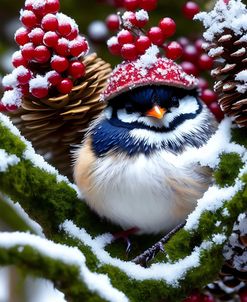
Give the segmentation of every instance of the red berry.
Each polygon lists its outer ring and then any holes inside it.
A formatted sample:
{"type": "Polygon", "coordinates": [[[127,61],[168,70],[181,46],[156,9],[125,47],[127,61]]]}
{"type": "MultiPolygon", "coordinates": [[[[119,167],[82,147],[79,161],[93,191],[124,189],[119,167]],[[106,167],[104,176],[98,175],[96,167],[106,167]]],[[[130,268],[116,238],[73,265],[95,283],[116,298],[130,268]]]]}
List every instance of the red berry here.
{"type": "Polygon", "coordinates": [[[63,94],[67,94],[70,93],[73,87],[73,83],[71,79],[67,78],[65,79],[64,79],[58,84],[57,88],[59,92],[63,94]]]}
{"type": "Polygon", "coordinates": [[[167,45],[166,50],[166,57],[170,59],[175,60],[181,57],[183,53],[183,49],[181,45],[175,41],[171,42],[167,45]]]}
{"type": "Polygon", "coordinates": [[[239,297],[240,295],[240,301],[243,302],[247,302],[247,289],[243,289],[240,293],[239,297]]]}
{"type": "Polygon", "coordinates": [[[124,44],[133,43],[134,41],[134,36],[129,32],[131,31],[125,30],[121,30],[118,34],[118,36],[117,34],[119,44],[124,45],[124,44]]]}
{"type": "Polygon", "coordinates": [[[73,61],[72,63],[71,61],[68,71],[69,75],[73,77],[75,79],[77,79],[83,77],[85,74],[85,70],[86,70],[85,66],[82,62],[78,61],[73,61]]]}
{"type": "Polygon", "coordinates": [[[120,23],[119,16],[115,14],[113,14],[109,15],[106,19],[106,24],[109,30],[114,31],[114,30],[118,30],[120,25],[120,23]]]}
{"type": "Polygon", "coordinates": [[[70,40],[71,41],[77,38],[79,33],[78,29],[76,28],[72,28],[72,29],[71,33],[67,36],[66,35],[66,39],[70,40]]]}
{"type": "Polygon", "coordinates": [[[124,1],[123,5],[125,9],[129,11],[133,11],[137,9],[139,5],[140,0],[124,0],[124,1]]]}
{"type": "Polygon", "coordinates": [[[15,105],[7,105],[6,108],[7,111],[15,111],[18,107],[15,105]]]}
{"type": "Polygon", "coordinates": [[[200,96],[204,103],[208,105],[212,103],[217,101],[217,94],[213,91],[209,89],[204,89],[201,93],[201,95],[200,96]]]}
{"type": "Polygon", "coordinates": [[[117,56],[121,54],[121,50],[122,46],[118,43],[118,41],[117,37],[113,37],[111,38],[107,41],[107,45],[110,52],[112,54],[117,56]]]}
{"type": "Polygon", "coordinates": [[[32,60],[34,57],[34,48],[35,50],[33,43],[28,43],[24,45],[21,49],[21,53],[24,59],[28,61],[32,60]]]}
{"type": "Polygon", "coordinates": [[[71,55],[77,57],[81,55],[85,55],[88,52],[89,48],[88,44],[85,38],[78,36],[78,38],[70,42],[69,46],[71,55]]]}
{"type": "Polygon", "coordinates": [[[140,36],[137,40],[135,44],[138,52],[140,54],[144,54],[147,49],[151,46],[151,41],[149,37],[145,36],[140,36]]]}
{"type": "Polygon", "coordinates": [[[186,298],[183,302],[201,302],[201,294],[199,293],[193,293],[193,294],[186,298]]]}
{"type": "Polygon", "coordinates": [[[56,71],[52,71],[47,74],[47,79],[50,84],[54,86],[58,85],[62,80],[62,76],[57,72],[56,71]]]}
{"type": "Polygon", "coordinates": [[[56,47],[55,45],[55,50],[58,55],[64,56],[68,56],[69,54],[69,42],[68,40],[64,38],[60,38],[58,41],[56,47]]]}
{"type": "Polygon", "coordinates": [[[186,37],[181,37],[177,40],[179,44],[183,47],[187,46],[190,42],[186,37]]]}
{"type": "Polygon", "coordinates": [[[72,27],[70,23],[68,22],[70,21],[64,20],[59,20],[58,27],[58,32],[64,37],[68,36],[71,32],[72,31],[72,27]]]}
{"type": "Polygon", "coordinates": [[[29,38],[29,32],[26,28],[22,27],[16,31],[15,36],[15,40],[17,44],[22,46],[29,42],[30,41],[29,38]]]}
{"type": "Polygon", "coordinates": [[[52,31],[48,31],[50,32],[46,32],[43,38],[43,42],[46,46],[54,48],[57,45],[59,37],[57,33],[52,31]]]}
{"type": "Polygon", "coordinates": [[[49,50],[46,46],[42,45],[38,46],[37,46],[34,51],[34,57],[35,61],[39,62],[40,63],[44,63],[48,62],[51,56],[51,54],[49,50]]]}
{"type": "Polygon", "coordinates": [[[29,33],[29,37],[31,41],[34,45],[41,45],[43,42],[43,40],[45,32],[40,28],[36,28],[34,29],[29,33]]]}
{"type": "Polygon", "coordinates": [[[211,103],[209,106],[208,106],[210,110],[214,115],[216,119],[220,122],[224,117],[224,114],[220,108],[219,104],[216,102],[211,103]]]}
{"type": "Polygon", "coordinates": [[[33,6],[32,3],[33,5],[33,0],[26,0],[25,3],[25,9],[28,10],[33,10],[33,6]]]}
{"type": "Polygon", "coordinates": [[[198,81],[199,79],[199,85],[198,83],[199,88],[203,90],[208,88],[209,86],[208,82],[203,78],[199,78],[198,81]]]}
{"type": "Polygon", "coordinates": [[[58,0],[46,0],[46,4],[45,7],[46,13],[57,13],[59,11],[60,7],[60,1],[58,0]]]}
{"type": "Polygon", "coordinates": [[[158,0],[140,0],[140,7],[147,11],[155,10],[156,9],[158,0]]]}
{"type": "MultiPolygon", "coordinates": [[[[225,4],[228,4],[230,0],[223,0],[225,4]]],[[[241,302],[243,302],[242,300],[241,302]]]]}
{"type": "Polygon", "coordinates": [[[113,0],[114,6],[117,7],[123,7],[124,0],[113,0]]]}
{"type": "Polygon", "coordinates": [[[212,58],[211,58],[206,54],[202,54],[199,59],[198,61],[198,65],[201,70],[208,70],[212,69],[213,65],[214,62],[212,58]]]}
{"type": "Polygon", "coordinates": [[[198,72],[198,70],[194,64],[190,62],[186,61],[185,61],[181,63],[181,66],[183,69],[187,74],[191,74],[195,76],[197,76],[198,72]]]}
{"type": "Polygon", "coordinates": [[[149,18],[148,13],[144,10],[139,10],[141,11],[137,11],[134,15],[133,24],[138,27],[141,28],[145,27],[145,26],[148,22],[149,18]]]}
{"type": "Polygon", "coordinates": [[[17,68],[17,67],[22,66],[27,67],[27,62],[23,57],[21,53],[21,51],[18,51],[14,53],[12,57],[12,62],[13,66],[17,68]]]}
{"type": "Polygon", "coordinates": [[[17,79],[20,85],[24,85],[28,83],[30,81],[31,77],[31,72],[27,69],[21,66],[17,70],[16,68],[17,74],[17,79]]]}
{"type": "Polygon", "coordinates": [[[151,27],[149,31],[148,32],[148,36],[153,44],[157,45],[159,46],[163,44],[165,39],[164,36],[164,35],[160,27],[151,27]]]}
{"type": "Polygon", "coordinates": [[[59,56],[54,56],[51,61],[51,65],[52,69],[53,69],[58,72],[61,73],[65,71],[69,66],[69,62],[67,58],[59,56]]]}
{"type": "Polygon", "coordinates": [[[174,20],[168,17],[165,17],[167,18],[163,18],[159,23],[159,26],[163,32],[163,34],[167,37],[173,36],[175,34],[176,30],[176,24],[174,20]]]}
{"type": "Polygon", "coordinates": [[[203,48],[202,45],[206,42],[202,39],[197,39],[195,42],[195,47],[197,48],[198,52],[201,52],[199,53],[203,52],[203,48]]]}
{"type": "Polygon", "coordinates": [[[123,45],[121,50],[121,54],[124,60],[131,60],[131,61],[136,59],[138,55],[137,50],[135,45],[130,43],[128,43],[123,45]]]}
{"type": "Polygon", "coordinates": [[[56,16],[52,14],[48,14],[44,16],[41,22],[41,24],[42,28],[46,31],[56,31],[58,27],[58,21],[56,16]]]}
{"type": "Polygon", "coordinates": [[[195,46],[191,45],[188,45],[184,47],[183,59],[190,62],[197,63],[198,57],[199,55],[198,51],[195,46]]]}
{"type": "Polygon", "coordinates": [[[193,19],[193,18],[196,14],[200,12],[200,8],[199,7],[196,3],[192,1],[189,1],[185,3],[182,9],[183,13],[184,16],[188,19],[193,19]]]}
{"type": "Polygon", "coordinates": [[[44,87],[34,87],[36,88],[32,88],[31,91],[32,95],[37,98],[43,98],[47,96],[48,94],[48,88],[44,87]]]}
{"type": "Polygon", "coordinates": [[[21,12],[21,16],[20,20],[23,24],[24,25],[27,27],[32,28],[36,26],[38,20],[37,19],[36,15],[32,11],[28,10],[23,10],[25,11],[21,12]]]}
{"type": "Polygon", "coordinates": [[[215,300],[212,296],[206,295],[204,295],[202,301],[203,302],[215,302],[215,300]]]}
{"type": "Polygon", "coordinates": [[[21,85],[21,87],[20,87],[22,95],[27,96],[29,95],[29,84],[24,84],[26,85],[21,85]]]}

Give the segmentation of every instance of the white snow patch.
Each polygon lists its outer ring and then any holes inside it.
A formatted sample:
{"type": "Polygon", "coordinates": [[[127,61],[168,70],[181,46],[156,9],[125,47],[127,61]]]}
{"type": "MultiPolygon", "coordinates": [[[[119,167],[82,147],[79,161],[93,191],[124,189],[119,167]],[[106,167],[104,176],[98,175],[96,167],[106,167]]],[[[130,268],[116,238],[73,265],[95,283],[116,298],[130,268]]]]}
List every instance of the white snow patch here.
{"type": "Polygon", "coordinates": [[[13,88],[15,89],[5,91],[3,96],[1,100],[2,104],[5,106],[9,106],[14,105],[18,107],[20,107],[22,99],[22,95],[23,97],[21,90],[17,88],[13,88]]]}
{"type": "Polygon", "coordinates": [[[0,113],[0,122],[6,127],[15,135],[19,137],[26,146],[26,150],[24,152],[23,157],[26,159],[31,161],[34,165],[35,166],[47,172],[55,175],[57,179],[58,182],[64,181],[65,182],[74,190],[78,193],[77,194],[78,198],[83,199],[84,199],[84,197],[80,192],[76,185],[71,183],[70,182],[67,177],[63,176],[52,166],[47,163],[41,155],[36,154],[30,142],[25,139],[20,133],[18,129],[14,126],[8,117],[0,113]]]}
{"type": "Polygon", "coordinates": [[[105,40],[107,38],[109,31],[108,33],[108,29],[105,23],[105,22],[97,20],[92,22],[91,23],[88,28],[88,33],[91,39],[92,38],[94,40],[105,40]]]}
{"type": "Polygon", "coordinates": [[[46,77],[44,77],[39,75],[38,74],[35,78],[31,79],[29,83],[30,87],[29,89],[31,93],[33,89],[38,88],[47,88],[49,87],[49,83],[46,77]]]}
{"type": "Polygon", "coordinates": [[[144,70],[153,66],[158,60],[159,48],[155,45],[151,45],[141,57],[136,61],[135,65],[137,69],[142,69],[144,70]]]}
{"type": "Polygon", "coordinates": [[[142,281],[148,279],[165,281],[168,284],[174,287],[179,286],[179,280],[183,279],[188,271],[193,268],[200,266],[200,254],[202,251],[211,247],[213,243],[216,244],[222,244],[223,240],[223,235],[215,235],[212,239],[212,241],[204,241],[199,247],[195,247],[191,254],[183,259],[179,260],[175,264],[171,263],[162,263],[154,264],[149,268],[144,268],[131,262],[127,262],[116,258],[113,258],[102,248],[112,240],[112,236],[108,234],[94,238],[94,239],[87,233],[85,229],[81,229],[76,226],[72,221],[66,220],[60,227],[69,235],[74,238],[81,240],[85,244],[90,247],[102,264],[112,265],[119,268],[124,272],[131,278],[142,281]]]}
{"type": "Polygon", "coordinates": [[[22,247],[26,246],[30,246],[37,251],[43,255],[63,262],[64,263],[70,265],[76,265],[80,270],[80,275],[81,279],[87,286],[92,292],[96,292],[100,297],[109,301],[116,302],[127,302],[128,298],[121,292],[113,287],[108,276],[101,274],[94,273],[89,270],[86,265],[86,261],[85,257],[80,251],[77,247],[70,247],[65,245],[57,244],[49,240],[41,238],[35,235],[28,234],[19,232],[8,233],[2,232],[0,235],[0,247],[8,249],[19,245],[22,247]]]}
{"type": "Polygon", "coordinates": [[[147,21],[149,20],[149,16],[147,11],[143,9],[140,10],[135,13],[136,19],[136,20],[141,21],[147,21]]]}
{"type": "Polygon", "coordinates": [[[7,167],[12,166],[17,164],[21,161],[20,160],[17,156],[12,154],[8,154],[4,149],[0,149],[0,172],[4,172],[9,168],[7,167]]]}

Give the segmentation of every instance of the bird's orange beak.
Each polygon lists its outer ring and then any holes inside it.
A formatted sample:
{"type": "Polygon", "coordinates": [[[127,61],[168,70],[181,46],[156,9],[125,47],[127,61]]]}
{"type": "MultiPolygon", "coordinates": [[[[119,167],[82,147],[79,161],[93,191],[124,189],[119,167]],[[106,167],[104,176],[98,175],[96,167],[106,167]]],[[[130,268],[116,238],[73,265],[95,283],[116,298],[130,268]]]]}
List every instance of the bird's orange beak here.
{"type": "Polygon", "coordinates": [[[146,116],[153,117],[158,119],[162,119],[167,111],[166,109],[162,108],[159,106],[158,105],[154,105],[153,108],[146,112],[146,116]]]}

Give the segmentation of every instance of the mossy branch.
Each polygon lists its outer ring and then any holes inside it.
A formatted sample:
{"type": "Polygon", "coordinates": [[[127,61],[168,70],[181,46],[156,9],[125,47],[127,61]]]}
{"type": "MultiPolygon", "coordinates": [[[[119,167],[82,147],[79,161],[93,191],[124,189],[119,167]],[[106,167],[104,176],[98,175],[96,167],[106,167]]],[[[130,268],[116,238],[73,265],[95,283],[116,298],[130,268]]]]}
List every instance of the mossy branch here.
{"type": "MultiPolygon", "coordinates": [[[[206,249],[200,249],[199,256],[200,263],[194,267],[189,267],[177,281],[177,286],[168,283],[162,278],[158,279],[147,277],[141,279],[135,278],[112,262],[102,262],[96,254],[90,244],[76,237],[60,228],[65,220],[70,220],[79,227],[84,229],[92,238],[106,232],[114,232],[114,227],[103,222],[89,210],[85,203],[78,198],[76,191],[66,180],[61,180],[57,173],[44,170],[41,165],[33,162],[27,142],[23,141],[16,132],[16,130],[6,125],[8,121],[0,115],[0,146],[9,154],[15,154],[20,159],[18,163],[11,165],[4,171],[0,172],[0,190],[22,205],[31,218],[38,222],[42,227],[46,236],[55,242],[74,247],[78,247],[82,255],[86,256],[86,265],[93,273],[109,275],[113,287],[125,293],[131,301],[157,301],[161,299],[172,299],[172,301],[180,301],[194,288],[201,287],[214,280],[222,264],[222,249],[224,242],[219,243],[213,242],[214,234],[226,234],[226,240],[238,215],[246,210],[247,198],[247,174],[242,174],[241,179],[243,186],[233,197],[215,211],[207,211],[203,212],[198,222],[198,226],[192,231],[182,229],[164,246],[170,260],[169,265],[176,265],[177,261],[182,261],[204,242],[211,242],[206,249]],[[228,210],[229,215],[223,215],[224,209],[228,210]]],[[[66,286],[57,285],[72,301],[77,301],[76,293],[88,295],[88,288],[79,281],[76,274],[71,267],[74,274],[69,282],[73,285],[70,293],[66,286]]],[[[17,265],[28,268],[29,264],[27,254],[17,254],[18,249],[15,247],[13,256],[11,249],[0,252],[0,259],[18,258],[11,261],[17,265]]],[[[239,165],[233,167],[234,173],[228,173],[228,183],[232,185],[243,163],[236,159],[240,155],[232,153],[230,157],[239,165]]],[[[134,239],[144,250],[152,245],[152,241],[156,242],[157,238],[153,237],[151,241],[147,236],[134,239]]],[[[120,244],[114,243],[107,247],[107,251],[112,255],[120,257],[122,249],[120,244]]],[[[52,262],[50,268],[43,268],[45,277],[55,281],[55,275],[48,273],[54,267],[52,262]]],[[[155,257],[154,262],[168,263],[166,258],[161,252],[155,257]]],[[[223,164],[217,174],[218,183],[221,184],[221,178],[225,173],[223,164]]],[[[56,265],[61,268],[60,275],[66,274],[66,266],[56,265]]],[[[25,246],[24,250],[31,250],[34,256],[36,249],[30,246],[25,246]]],[[[225,162],[231,162],[229,156],[225,162]]],[[[4,265],[8,262],[1,260],[4,265]]],[[[92,295],[93,299],[100,299],[92,295]]],[[[88,297],[86,301],[90,301],[88,297]]]]}

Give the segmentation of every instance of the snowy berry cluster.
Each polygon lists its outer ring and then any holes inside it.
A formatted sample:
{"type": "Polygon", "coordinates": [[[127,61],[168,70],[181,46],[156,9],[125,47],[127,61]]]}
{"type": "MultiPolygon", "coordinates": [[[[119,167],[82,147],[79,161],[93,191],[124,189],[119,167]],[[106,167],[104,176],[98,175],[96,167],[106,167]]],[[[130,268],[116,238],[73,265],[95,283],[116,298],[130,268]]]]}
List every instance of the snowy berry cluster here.
{"type": "Polygon", "coordinates": [[[191,74],[199,78],[200,97],[217,119],[219,122],[224,116],[224,115],[219,106],[217,100],[217,94],[213,90],[209,89],[209,83],[205,80],[204,76],[204,72],[212,69],[214,61],[205,53],[203,48],[205,41],[201,39],[196,39],[198,40],[191,41],[184,37],[178,39],[180,44],[183,48],[183,54],[181,58],[181,65],[183,69],[186,73],[191,74]]]}
{"type": "Polygon", "coordinates": [[[155,45],[165,52],[167,57],[174,60],[179,58],[183,54],[183,49],[179,43],[174,41],[167,44],[165,44],[166,40],[174,35],[176,30],[176,24],[173,19],[167,17],[162,19],[157,26],[152,27],[146,31],[144,29],[149,20],[149,16],[148,11],[153,9],[157,6],[157,1],[124,0],[123,5],[126,10],[121,16],[111,15],[106,19],[106,24],[110,30],[116,30],[121,29],[116,36],[109,39],[107,43],[109,51],[114,55],[121,56],[125,60],[135,60],[140,56],[144,54],[151,45],[155,45]]]}
{"type": "Polygon", "coordinates": [[[59,12],[60,4],[59,0],[26,0],[25,4],[25,8],[21,10],[20,17],[23,26],[16,31],[15,40],[20,47],[20,50],[14,53],[12,59],[12,63],[15,68],[12,74],[6,76],[3,80],[3,84],[8,93],[3,98],[2,102],[7,102],[11,95],[11,89],[14,98],[21,94],[25,96],[31,95],[37,98],[46,98],[51,90],[64,94],[71,92],[75,80],[81,78],[85,73],[85,65],[81,62],[80,57],[86,55],[89,49],[88,43],[85,38],[79,35],[78,27],[75,21],[69,17],[59,12]]]}

